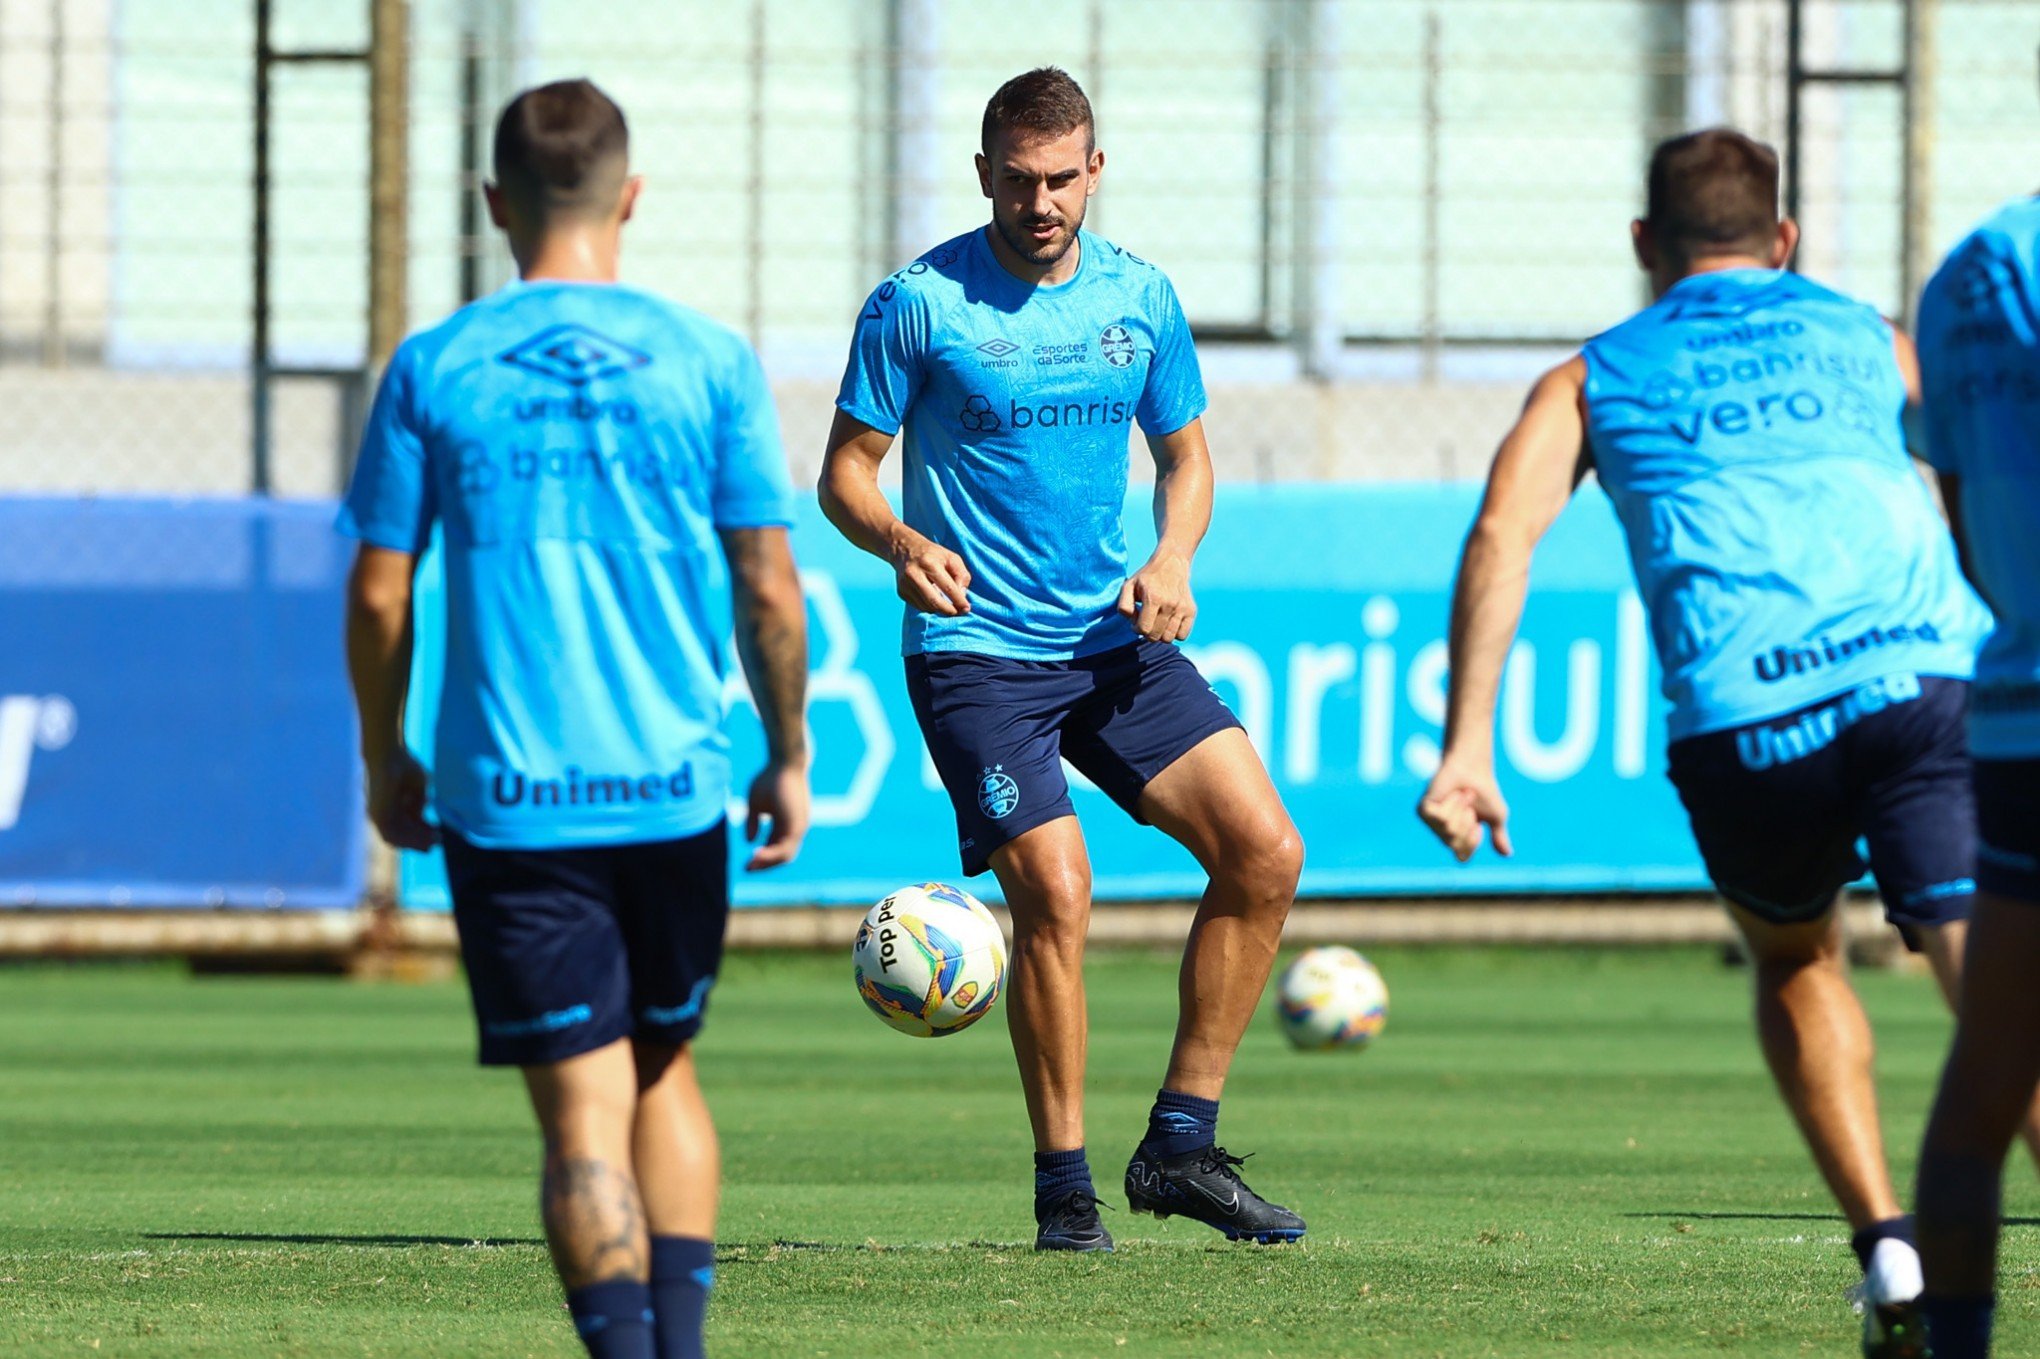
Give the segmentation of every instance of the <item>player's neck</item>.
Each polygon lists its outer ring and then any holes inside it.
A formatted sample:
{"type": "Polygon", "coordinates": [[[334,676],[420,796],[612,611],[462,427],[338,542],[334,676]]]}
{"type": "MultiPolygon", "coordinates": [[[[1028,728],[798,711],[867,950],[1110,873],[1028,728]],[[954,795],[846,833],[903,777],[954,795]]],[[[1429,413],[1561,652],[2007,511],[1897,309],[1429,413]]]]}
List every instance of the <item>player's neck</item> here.
{"type": "Polygon", "coordinates": [[[522,280],[529,282],[548,281],[610,283],[618,282],[620,254],[618,234],[615,230],[588,229],[548,232],[526,241],[512,241],[512,251],[522,280]]]}
{"type": "Polygon", "coordinates": [[[1038,287],[1056,287],[1075,277],[1081,266],[1081,235],[1062,256],[1052,264],[1038,265],[1028,260],[1010,245],[996,226],[988,224],[983,230],[995,259],[1005,271],[1027,284],[1038,287]]]}
{"type": "Polygon", "coordinates": [[[1682,281],[1701,275],[1732,270],[1769,269],[1777,267],[1765,259],[1752,255],[1717,255],[1682,263],[1674,270],[1669,270],[1654,280],[1657,295],[1661,296],[1682,281]]]}

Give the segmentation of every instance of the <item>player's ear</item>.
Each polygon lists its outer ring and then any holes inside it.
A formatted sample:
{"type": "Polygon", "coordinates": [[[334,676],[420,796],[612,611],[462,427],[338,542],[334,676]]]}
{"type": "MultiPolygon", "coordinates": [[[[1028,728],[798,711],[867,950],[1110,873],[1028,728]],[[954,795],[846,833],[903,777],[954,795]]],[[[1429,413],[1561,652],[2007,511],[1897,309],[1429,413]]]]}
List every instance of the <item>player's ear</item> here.
{"type": "Polygon", "coordinates": [[[1785,269],[1795,252],[1800,239],[1800,229],[1795,219],[1786,216],[1780,220],[1772,248],[1770,264],[1773,269],[1785,269]]]}
{"type": "Polygon", "coordinates": [[[1106,159],[1102,150],[1094,148],[1091,153],[1087,168],[1087,197],[1097,191],[1106,159]]]}
{"type": "Polygon", "coordinates": [[[643,176],[633,175],[626,180],[620,195],[618,223],[630,221],[643,186],[643,176]]]}
{"type": "Polygon", "coordinates": [[[977,153],[974,159],[982,193],[985,198],[989,199],[993,197],[990,166],[988,159],[983,153],[977,153]]]}
{"type": "Polygon", "coordinates": [[[509,225],[503,192],[497,184],[485,181],[482,187],[489,217],[493,226],[501,230],[509,231],[509,225]]]}
{"type": "Polygon", "coordinates": [[[1633,251],[1640,266],[1647,274],[1655,271],[1657,260],[1657,247],[1646,221],[1640,218],[1631,220],[1630,228],[1633,251]]]}

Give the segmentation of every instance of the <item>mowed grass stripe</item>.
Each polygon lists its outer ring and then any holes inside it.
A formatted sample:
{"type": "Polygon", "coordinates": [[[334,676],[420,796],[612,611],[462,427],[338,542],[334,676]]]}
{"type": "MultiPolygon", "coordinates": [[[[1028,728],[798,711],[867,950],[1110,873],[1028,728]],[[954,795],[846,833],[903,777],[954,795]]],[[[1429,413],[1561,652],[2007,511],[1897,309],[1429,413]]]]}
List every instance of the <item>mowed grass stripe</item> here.
{"type": "MultiPolygon", "coordinates": [[[[1411,950],[1377,954],[1394,995],[1387,1036],[1366,1054],[1296,1054],[1265,1016],[1253,1026],[1227,1098],[1221,1132],[1256,1187],[1311,1219],[1303,1248],[1231,1247],[1195,1224],[1107,1214],[1122,1249],[1112,1259],[1037,1257],[1030,1250],[1028,1142],[1013,1070],[997,1021],[939,1042],[901,1038],[864,1015],[841,957],[737,955],[715,995],[701,1060],[723,1130],[728,1184],[711,1340],[718,1355],[1580,1355],[1843,1354],[1853,1352],[1846,1237],[1772,1092],[1748,1029],[1747,979],[1705,953],[1411,950]]],[[[477,1070],[462,990],[287,979],[191,979],[171,966],[15,967],[0,972],[0,1353],[222,1356],[575,1355],[534,1217],[535,1142],[515,1077],[477,1070]]],[[[1092,959],[1091,1161],[1109,1204],[1158,1079],[1175,1013],[1174,958],[1131,951],[1092,959]]],[[[1948,1028],[1926,979],[1873,973],[1858,978],[1878,1028],[1887,1134],[1906,1176],[1948,1028]]],[[[2010,1172],[2004,1352],[2040,1352],[2040,1198],[2028,1165],[2010,1172]]]]}

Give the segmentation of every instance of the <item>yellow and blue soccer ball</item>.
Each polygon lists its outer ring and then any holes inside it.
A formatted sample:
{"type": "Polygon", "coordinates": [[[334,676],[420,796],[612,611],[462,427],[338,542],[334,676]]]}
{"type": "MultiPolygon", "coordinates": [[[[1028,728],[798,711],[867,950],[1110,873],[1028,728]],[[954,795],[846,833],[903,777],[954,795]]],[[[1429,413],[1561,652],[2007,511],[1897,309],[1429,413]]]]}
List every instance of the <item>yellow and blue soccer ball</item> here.
{"type": "Polygon", "coordinates": [[[1310,1050],[1366,1047],[1383,1029],[1387,1020],[1388,990],[1377,969],[1354,949],[1343,946],[1325,946],[1308,949],[1285,969],[1277,984],[1277,1016],[1284,1034],[1295,1047],[1310,1050]]]}
{"type": "Polygon", "coordinates": [[[1006,955],[1005,941],[997,920],[985,906],[968,893],[943,883],[925,883],[900,889],[876,903],[859,926],[853,948],[857,989],[868,1008],[890,1027],[915,1036],[934,1037],[959,1032],[991,1012],[1002,990],[1006,955]]]}

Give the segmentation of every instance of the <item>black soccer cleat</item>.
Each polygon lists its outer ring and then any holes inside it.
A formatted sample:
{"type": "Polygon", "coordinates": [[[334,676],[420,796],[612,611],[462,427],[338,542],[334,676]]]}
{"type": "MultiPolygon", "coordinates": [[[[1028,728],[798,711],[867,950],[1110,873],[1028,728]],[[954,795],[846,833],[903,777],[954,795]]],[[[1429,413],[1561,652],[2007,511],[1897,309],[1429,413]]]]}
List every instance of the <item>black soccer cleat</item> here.
{"type": "Polygon", "coordinates": [[[1099,1217],[1099,1201],[1085,1189],[1074,1189],[1037,1208],[1037,1235],[1035,1246],[1036,1251],[1109,1252],[1114,1250],[1113,1240],[1099,1217]]]}
{"type": "Polygon", "coordinates": [[[1125,1185],[1130,1211],[1162,1217],[1183,1216],[1211,1226],[1230,1239],[1275,1244],[1300,1240],[1307,1230],[1303,1219],[1292,1211],[1264,1200],[1243,1182],[1236,1169],[1247,1158],[1230,1156],[1223,1148],[1212,1146],[1170,1158],[1155,1157],[1143,1144],[1135,1152],[1126,1172],[1125,1185]]]}
{"type": "Polygon", "coordinates": [[[1866,1359],[1927,1359],[1928,1353],[1924,1324],[1917,1299],[1894,1303],[1864,1305],[1864,1332],[1862,1352],[1866,1359]]]}

